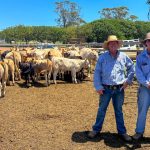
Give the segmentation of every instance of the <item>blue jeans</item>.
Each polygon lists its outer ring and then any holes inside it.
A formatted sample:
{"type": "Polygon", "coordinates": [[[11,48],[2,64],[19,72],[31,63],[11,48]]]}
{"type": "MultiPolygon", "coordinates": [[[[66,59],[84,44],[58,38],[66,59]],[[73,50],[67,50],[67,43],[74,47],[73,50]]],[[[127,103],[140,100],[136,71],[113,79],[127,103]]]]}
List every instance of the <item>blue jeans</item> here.
{"type": "Polygon", "coordinates": [[[149,106],[150,106],[150,89],[147,88],[143,86],[140,86],[138,92],[138,116],[136,126],[135,132],[137,133],[141,133],[143,134],[145,129],[146,119],[147,114],[149,106]]]}
{"type": "MultiPolygon", "coordinates": [[[[115,113],[116,122],[118,133],[118,134],[122,134],[126,133],[126,129],[124,125],[124,121],[123,117],[122,106],[124,102],[124,90],[117,89],[113,90],[106,88],[105,89],[103,95],[100,96],[99,108],[98,109],[96,121],[94,125],[93,126],[93,131],[99,132],[101,131],[105,116],[107,108],[112,97],[113,106],[115,111],[115,113]]],[[[111,123],[110,121],[109,123],[111,123]]]]}

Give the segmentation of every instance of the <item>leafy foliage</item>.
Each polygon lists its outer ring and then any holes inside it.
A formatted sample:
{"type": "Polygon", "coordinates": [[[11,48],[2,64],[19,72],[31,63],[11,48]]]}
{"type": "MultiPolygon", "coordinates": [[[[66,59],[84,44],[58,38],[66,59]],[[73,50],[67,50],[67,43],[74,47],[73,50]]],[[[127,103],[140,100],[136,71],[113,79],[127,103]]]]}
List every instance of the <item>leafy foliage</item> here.
{"type": "MultiPolygon", "coordinates": [[[[147,15],[148,17],[148,19],[150,19],[149,16],[150,18],[150,7],[147,15]]],[[[147,0],[146,4],[147,3],[149,6],[150,4],[150,0],[147,0]]]]}
{"type": "Polygon", "coordinates": [[[121,6],[122,7],[110,8],[105,8],[98,12],[101,14],[102,18],[110,19],[114,19],[112,18],[117,19],[125,19],[127,17],[129,9],[127,7],[121,6]]]}
{"type": "Polygon", "coordinates": [[[56,4],[56,8],[55,12],[58,14],[58,18],[56,20],[59,26],[61,27],[76,26],[80,25],[81,24],[86,22],[81,18],[80,17],[80,9],[78,5],[77,4],[77,3],[72,2],[68,0],[63,0],[65,1],[59,2],[54,3],[56,4]]]}
{"type": "Polygon", "coordinates": [[[150,31],[150,22],[136,21],[134,22],[130,20],[116,19],[99,19],[87,24],[85,24],[81,26],[70,26],[65,28],[59,27],[39,26],[25,26],[21,25],[13,27],[8,28],[0,32],[0,38],[5,40],[9,43],[12,41],[16,41],[16,42],[20,41],[24,42],[29,43],[29,41],[32,41],[45,42],[43,41],[57,43],[55,42],[67,43],[69,42],[71,38],[83,38],[88,42],[102,42],[106,39],[108,35],[113,34],[117,35],[119,39],[128,39],[139,38],[143,39],[146,33],[150,31]]]}
{"type": "Polygon", "coordinates": [[[129,9],[127,7],[123,6],[119,7],[109,8],[105,8],[98,12],[101,16],[102,18],[109,19],[131,19],[133,21],[137,19],[138,19],[138,17],[134,15],[130,15],[129,17],[129,9]]]}

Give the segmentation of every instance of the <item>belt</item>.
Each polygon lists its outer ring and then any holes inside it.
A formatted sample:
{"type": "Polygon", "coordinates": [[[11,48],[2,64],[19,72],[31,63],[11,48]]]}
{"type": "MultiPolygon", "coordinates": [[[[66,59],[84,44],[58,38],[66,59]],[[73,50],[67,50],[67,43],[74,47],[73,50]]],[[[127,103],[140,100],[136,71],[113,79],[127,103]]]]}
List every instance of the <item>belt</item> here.
{"type": "Polygon", "coordinates": [[[115,90],[116,89],[120,89],[123,85],[124,84],[112,85],[107,85],[103,84],[103,86],[109,89],[115,90]]]}

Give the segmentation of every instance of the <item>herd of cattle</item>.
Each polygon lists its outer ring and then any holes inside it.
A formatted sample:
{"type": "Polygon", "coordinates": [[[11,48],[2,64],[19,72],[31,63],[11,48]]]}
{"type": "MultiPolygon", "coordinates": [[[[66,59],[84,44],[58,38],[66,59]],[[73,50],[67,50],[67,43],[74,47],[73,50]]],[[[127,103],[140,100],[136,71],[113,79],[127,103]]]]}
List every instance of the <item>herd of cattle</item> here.
{"type": "Polygon", "coordinates": [[[54,83],[57,84],[56,80],[61,76],[63,78],[69,78],[70,75],[73,83],[77,83],[78,81],[77,79],[81,80],[84,78],[85,74],[85,69],[87,69],[87,76],[90,77],[91,67],[92,63],[97,61],[98,57],[98,53],[96,51],[89,48],[82,48],[71,46],[73,47],[63,48],[59,48],[55,47],[50,49],[42,49],[26,48],[20,49],[14,48],[10,48],[10,50],[0,51],[1,60],[0,63],[0,97],[4,97],[5,95],[6,88],[6,84],[8,85],[12,84],[13,85],[15,84],[15,80],[20,80],[21,78],[25,79],[25,83],[28,88],[31,82],[34,86],[34,83],[38,81],[40,75],[44,75],[46,84],[46,86],[50,85],[51,75],[53,75],[52,77],[54,83]],[[10,81],[11,79],[12,83],[10,81]]]}

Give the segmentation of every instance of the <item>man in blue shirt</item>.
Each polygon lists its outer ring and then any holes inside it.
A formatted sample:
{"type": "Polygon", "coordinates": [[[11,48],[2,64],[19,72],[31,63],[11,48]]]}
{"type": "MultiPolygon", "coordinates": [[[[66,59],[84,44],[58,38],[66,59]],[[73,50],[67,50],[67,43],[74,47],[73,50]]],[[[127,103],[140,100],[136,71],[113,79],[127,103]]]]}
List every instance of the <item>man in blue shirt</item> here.
{"type": "Polygon", "coordinates": [[[118,50],[121,45],[121,41],[119,41],[115,35],[110,35],[107,40],[107,41],[104,42],[104,48],[108,50],[100,56],[98,60],[95,68],[94,77],[94,86],[97,92],[100,96],[99,106],[97,114],[96,122],[93,126],[93,130],[88,133],[88,138],[92,138],[96,137],[99,132],[101,131],[107,108],[111,99],[112,99],[113,105],[114,106],[116,122],[118,134],[124,139],[122,140],[128,141],[128,142],[132,140],[130,136],[126,133],[126,129],[124,123],[122,108],[122,106],[124,102],[124,90],[130,83],[131,85],[134,75],[134,65],[132,61],[125,53],[118,51],[118,50]]]}
{"type": "Polygon", "coordinates": [[[136,76],[138,81],[140,85],[138,91],[138,115],[135,132],[136,132],[133,137],[134,140],[138,140],[142,138],[143,137],[144,129],[145,131],[146,118],[149,106],[150,106],[150,31],[148,34],[147,32],[144,42],[145,47],[146,47],[144,51],[137,56],[136,63],[136,76]]]}

